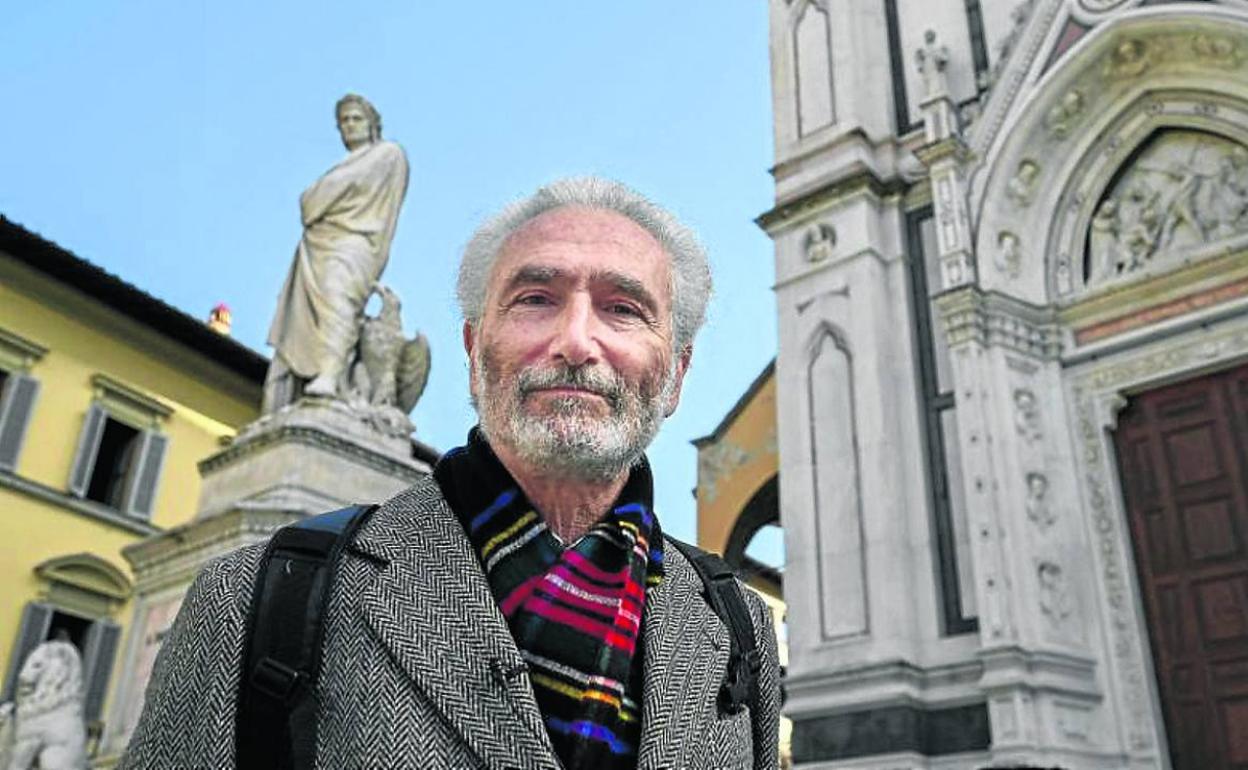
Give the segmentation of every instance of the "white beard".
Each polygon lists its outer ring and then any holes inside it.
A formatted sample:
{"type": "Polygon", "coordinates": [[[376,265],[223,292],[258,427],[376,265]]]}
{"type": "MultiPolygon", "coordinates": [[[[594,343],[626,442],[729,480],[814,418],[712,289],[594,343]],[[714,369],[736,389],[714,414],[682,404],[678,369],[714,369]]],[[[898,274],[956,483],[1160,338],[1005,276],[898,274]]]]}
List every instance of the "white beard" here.
{"type": "Polygon", "coordinates": [[[474,403],[485,438],[493,445],[506,445],[526,462],[560,477],[585,481],[603,481],[617,477],[639,460],[657,433],[678,380],[673,366],[657,389],[629,385],[610,367],[563,367],[521,370],[509,386],[498,381],[486,355],[477,355],[474,370],[474,403]],[[537,389],[561,385],[585,388],[605,397],[611,413],[600,417],[582,396],[548,397],[551,409],[545,414],[533,414],[526,403],[528,394],[537,389]]]}

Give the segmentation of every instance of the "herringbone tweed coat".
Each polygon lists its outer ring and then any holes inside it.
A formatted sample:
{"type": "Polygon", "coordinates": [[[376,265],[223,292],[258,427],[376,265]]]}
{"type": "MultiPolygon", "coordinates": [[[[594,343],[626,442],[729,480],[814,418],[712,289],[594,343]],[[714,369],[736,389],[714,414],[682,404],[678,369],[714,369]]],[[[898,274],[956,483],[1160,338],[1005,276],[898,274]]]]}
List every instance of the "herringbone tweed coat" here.
{"type": "MultiPolygon", "coordinates": [[[[464,532],[431,478],[386,502],[365,525],[345,555],[330,598],[319,687],[317,766],[325,768],[559,768],[516,646],[464,532]]],[[[666,578],[647,595],[644,613],[644,700],[638,768],[777,768],[779,688],[775,635],[764,603],[746,591],[763,655],[760,714],[720,715],[715,704],[729,657],[728,630],[707,605],[698,575],[670,543],[665,550],[666,578]]],[[[158,658],[148,687],[144,711],[119,768],[226,768],[234,766],[234,723],[246,615],[263,546],[249,546],[207,566],[193,584],[158,658]]]]}

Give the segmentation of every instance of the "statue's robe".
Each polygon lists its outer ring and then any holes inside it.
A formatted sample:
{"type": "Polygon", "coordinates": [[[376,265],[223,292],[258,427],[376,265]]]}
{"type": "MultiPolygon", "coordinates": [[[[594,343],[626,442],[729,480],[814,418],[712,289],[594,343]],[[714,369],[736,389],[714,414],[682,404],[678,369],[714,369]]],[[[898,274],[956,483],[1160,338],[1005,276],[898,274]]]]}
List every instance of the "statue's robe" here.
{"type": "Polygon", "coordinates": [[[268,338],[285,367],[298,376],[309,380],[317,375],[328,355],[334,355],[342,367],[358,337],[360,314],[388,259],[391,243],[408,181],[408,163],[402,148],[393,142],[379,141],[356,149],[303,192],[300,202],[304,231],[283,288],[268,338]]]}

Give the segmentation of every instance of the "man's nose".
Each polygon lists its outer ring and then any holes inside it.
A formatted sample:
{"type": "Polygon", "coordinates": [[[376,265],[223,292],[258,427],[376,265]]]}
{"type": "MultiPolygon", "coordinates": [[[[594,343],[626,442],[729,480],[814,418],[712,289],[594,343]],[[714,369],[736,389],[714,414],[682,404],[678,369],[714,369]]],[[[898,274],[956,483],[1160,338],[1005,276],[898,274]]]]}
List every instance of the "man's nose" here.
{"type": "Polygon", "coordinates": [[[579,366],[583,364],[596,362],[598,354],[598,346],[595,329],[596,320],[593,311],[592,303],[586,298],[576,298],[564,305],[553,342],[552,354],[571,366],[579,366]]]}

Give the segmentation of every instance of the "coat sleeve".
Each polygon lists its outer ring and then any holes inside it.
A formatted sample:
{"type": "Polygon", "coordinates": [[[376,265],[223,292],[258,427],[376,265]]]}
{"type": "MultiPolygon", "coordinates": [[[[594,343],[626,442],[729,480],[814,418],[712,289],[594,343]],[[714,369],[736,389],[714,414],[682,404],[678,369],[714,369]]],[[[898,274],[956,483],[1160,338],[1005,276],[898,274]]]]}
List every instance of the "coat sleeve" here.
{"type": "Polygon", "coordinates": [[[144,709],[117,770],[135,770],[151,768],[230,768],[234,766],[235,715],[247,613],[264,544],[248,546],[206,566],[192,584],[173,625],[158,654],[146,691],[144,709]]]}
{"type": "Polygon", "coordinates": [[[779,722],[781,702],[781,680],[777,641],[770,609],[763,600],[746,590],[756,634],[756,641],[761,657],[761,666],[759,674],[759,710],[752,718],[752,738],[755,770],[775,770],[779,765],[779,722]]]}

